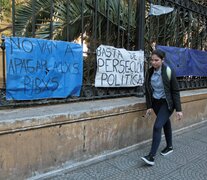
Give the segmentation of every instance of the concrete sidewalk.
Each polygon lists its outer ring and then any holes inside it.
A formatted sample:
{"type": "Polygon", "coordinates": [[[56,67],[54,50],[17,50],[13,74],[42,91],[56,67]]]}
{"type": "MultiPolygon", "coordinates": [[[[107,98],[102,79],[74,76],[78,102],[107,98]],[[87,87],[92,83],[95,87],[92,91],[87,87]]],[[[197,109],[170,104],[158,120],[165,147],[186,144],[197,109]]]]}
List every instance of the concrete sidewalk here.
{"type": "Polygon", "coordinates": [[[202,122],[194,125],[175,132],[174,131],[173,136],[174,152],[164,157],[158,153],[165,147],[165,142],[163,137],[156,157],[154,166],[147,166],[139,157],[146,155],[149,151],[151,143],[150,141],[140,145],[136,148],[132,148],[125,151],[121,151],[115,155],[110,157],[97,160],[90,163],[83,163],[79,166],[71,168],[71,166],[67,168],[61,169],[31,178],[29,179],[60,180],[145,180],[207,180],[207,120],[202,122]]]}

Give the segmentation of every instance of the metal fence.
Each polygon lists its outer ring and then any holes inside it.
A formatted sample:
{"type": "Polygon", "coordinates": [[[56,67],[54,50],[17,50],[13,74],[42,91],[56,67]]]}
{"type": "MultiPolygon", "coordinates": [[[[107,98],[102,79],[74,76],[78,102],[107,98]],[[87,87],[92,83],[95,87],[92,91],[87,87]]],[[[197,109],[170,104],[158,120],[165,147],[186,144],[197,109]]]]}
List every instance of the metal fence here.
{"type": "MultiPolygon", "coordinates": [[[[179,0],[158,0],[153,2],[157,4],[164,6],[174,7],[174,11],[168,15],[158,16],[149,16],[144,20],[146,20],[145,27],[145,51],[147,55],[151,53],[150,52],[154,48],[155,44],[167,46],[173,46],[183,48],[190,48],[200,50],[207,51],[207,7],[200,4],[196,3],[198,1],[186,0],[185,1],[179,0]]],[[[188,77],[179,77],[178,79],[181,90],[194,89],[207,87],[207,77],[196,77],[190,76],[188,77]]]]}
{"type": "MultiPolygon", "coordinates": [[[[48,99],[32,101],[7,101],[5,98],[5,81],[6,77],[5,66],[5,52],[4,39],[2,36],[1,50],[2,48],[2,84],[0,96],[1,107],[6,106],[24,106],[39,104],[46,104],[86,100],[131,96],[144,96],[143,87],[117,88],[96,88],[94,84],[96,69],[96,48],[101,44],[110,45],[124,48],[128,50],[145,49],[145,57],[146,69],[148,66],[148,58],[155,44],[172,46],[193,48],[203,50],[207,50],[207,7],[200,5],[189,0],[163,0],[153,1],[153,3],[162,5],[174,7],[175,9],[173,13],[167,15],[151,17],[148,16],[149,6],[150,2],[142,0],[62,0],[58,1],[50,0],[39,1],[35,0],[29,0],[27,4],[12,0],[12,36],[18,36],[40,38],[68,41],[78,41],[87,49],[84,49],[84,70],[83,83],[80,97],[68,97],[64,99],[48,99]]],[[[182,90],[207,87],[207,77],[183,77],[178,79],[182,90]]]]}

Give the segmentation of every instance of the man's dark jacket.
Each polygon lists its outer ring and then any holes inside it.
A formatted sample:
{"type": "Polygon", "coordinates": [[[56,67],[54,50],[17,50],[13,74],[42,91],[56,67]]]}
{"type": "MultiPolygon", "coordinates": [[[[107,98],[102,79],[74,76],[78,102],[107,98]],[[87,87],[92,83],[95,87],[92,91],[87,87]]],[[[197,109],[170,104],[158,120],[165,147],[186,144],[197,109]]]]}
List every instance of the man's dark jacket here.
{"type": "MultiPolygon", "coordinates": [[[[178,112],[182,111],[181,106],[180,97],[179,86],[176,77],[175,72],[172,70],[167,66],[163,64],[161,68],[161,74],[163,82],[165,95],[166,95],[166,100],[168,105],[168,109],[171,111],[175,110],[174,109],[178,112]],[[167,69],[168,67],[168,71],[167,69]]],[[[151,84],[151,77],[154,71],[154,68],[152,67],[147,71],[145,79],[146,97],[146,101],[147,109],[152,108],[152,104],[153,98],[152,93],[153,95],[153,90],[151,84]]]]}

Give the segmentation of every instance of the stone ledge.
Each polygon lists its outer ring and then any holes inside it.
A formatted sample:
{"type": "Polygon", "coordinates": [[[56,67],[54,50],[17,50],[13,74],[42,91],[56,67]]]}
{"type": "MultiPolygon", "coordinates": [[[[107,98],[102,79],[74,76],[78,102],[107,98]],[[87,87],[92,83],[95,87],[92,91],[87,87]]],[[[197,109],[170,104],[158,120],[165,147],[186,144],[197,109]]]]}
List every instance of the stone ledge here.
{"type": "Polygon", "coordinates": [[[85,121],[90,119],[107,117],[110,116],[115,116],[118,114],[120,114],[142,110],[145,106],[145,102],[144,98],[130,97],[126,98],[122,98],[116,99],[101,100],[81,102],[67,104],[63,104],[46,106],[25,108],[14,109],[0,110],[0,134],[3,134],[13,132],[23,131],[31,129],[41,128],[49,126],[56,126],[56,125],[72,123],[79,121],[85,121]]]}
{"type": "Polygon", "coordinates": [[[207,99],[207,90],[206,88],[204,89],[193,90],[181,91],[181,98],[182,96],[181,102],[184,103],[194,101],[205,99],[207,99]]]}

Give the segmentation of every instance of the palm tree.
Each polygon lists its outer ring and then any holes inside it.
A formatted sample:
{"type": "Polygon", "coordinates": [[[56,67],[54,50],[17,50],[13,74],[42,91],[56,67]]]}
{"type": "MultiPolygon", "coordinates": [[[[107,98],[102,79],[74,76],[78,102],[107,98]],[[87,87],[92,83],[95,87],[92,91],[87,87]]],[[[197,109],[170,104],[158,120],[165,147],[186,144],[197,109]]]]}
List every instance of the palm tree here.
{"type": "Polygon", "coordinates": [[[17,32],[16,31],[16,35],[21,36],[25,36],[32,37],[32,23],[35,19],[35,37],[48,39],[73,40],[80,36],[81,33],[85,33],[90,37],[96,36],[97,42],[100,41],[106,40],[106,26],[108,22],[108,27],[111,33],[107,40],[111,42],[117,39],[117,28],[121,28],[127,36],[126,30],[129,25],[133,33],[135,29],[135,2],[134,0],[130,6],[130,10],[131,18],[129,22],[128,16],[129,12],[128,5],[125,1],[113,0],[101,0],[97,1],[95,5],[93,0],[84,1],[78,0],[69,0],[71,1],[64,0],[54,1],[53,9],[51,9],[51,0],[41,0],[35,1],[35,4],[31,4],[34,2],[30,0],[28,2],[20,5],[18,7],[16,15],[15,27],[17,32]],[[50,33],[52,27],[52,37],[50,33]],[[53,12],[51,17],[51,11],[53,12]],[[95,26],[95,20],[97,24],[95,26]]]}
{"type": "MultiPolygon", "coordinates": [[[[98,45],[100,43],[105,43],[117,46],[120,36],[124,39],[121,46],[125,46],[127,37],[131,47],[134,47],[136,19],[136,0],[84,0],[34,0],[24,0],[21,5],[21,0],[19,0],[15,23],[16,35],[21,36],[27,36],[29,37],[34,36],[39,38],[67,40],[72,41],[84,33],[88,35],[84,37],[90,37],[90,44],[98,45]],[[51,10],[51,3],[55,4],[51,10]],[[31,33],[35,30],[35,34],[31,33]],[[109,28],[106,31],[106,26],[109,28]]],[[[159,17],[146,18],[146,33],[145,35],[146,45],[151,44],[151,41],[155,41],[164,45],[171,45],[185,47],[195,47],[202,38],[206,36],[205,28],[206,24],[204,19],[200,19],[194,12],[186,11],[182,7],[181,9],[177,9],[170,15],[159,17]],[[199,36],[201,38],[197,41],[198,37],[199,36]],[[200,29],[196,28],[200,25],[200,29]]],[[[206,0],[192,0],[203,5],[207,5],[206,0]]],[[[170,6],[174,4],[167,1],[163,0],[160,2],[170,6]]],[[[146,13],[149,9],[149,2],[146,2],[146,13]]]]}

